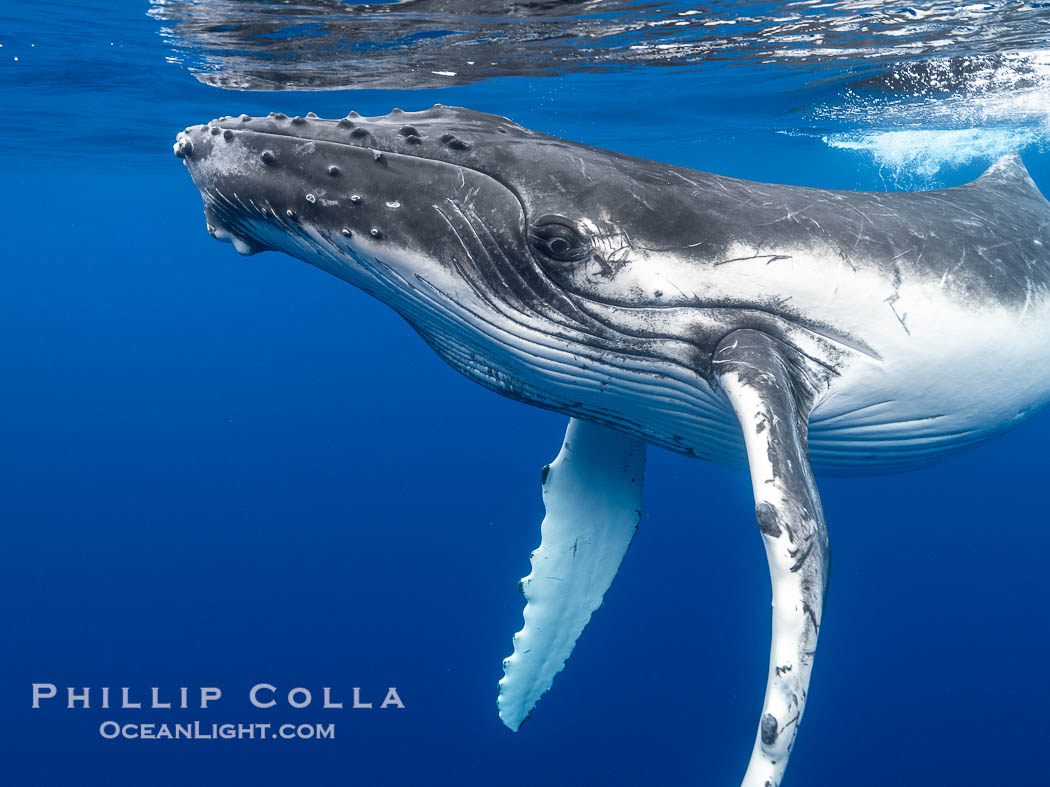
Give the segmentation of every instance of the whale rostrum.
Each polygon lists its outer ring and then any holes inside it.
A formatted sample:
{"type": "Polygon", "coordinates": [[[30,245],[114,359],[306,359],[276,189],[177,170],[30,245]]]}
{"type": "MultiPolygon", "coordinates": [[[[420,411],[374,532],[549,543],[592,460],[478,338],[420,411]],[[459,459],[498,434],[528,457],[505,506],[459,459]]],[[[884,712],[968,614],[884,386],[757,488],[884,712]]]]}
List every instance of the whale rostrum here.
{"type": "Polygon", "coordinates": [[[764,184],[648,161],[544,135],[499,116],[437,105],[425,111],[325,119],[315,116],[226,117],[180,132],[174,147],[201,192],[209,232],[247,254],[274,249],[309,262],[368,292],[396,310],[444,360],[467,377],[506,396],[571,417],[561,451],[541,476],[546,513],[530,573],[518,585],[528,602],[499,686],[499,713],[516,730],[562,668],[621,564],[639,522],[646,447],[651,444],[719,464],[748,468],[772,583],[773,617],[769,674],[744,787],[779,786],[802,719],[822,616],[830,561],[828,535],[814,474],[887,474],[937,462],[1021,422],[1050,399],[1050,367],[1043,355],[1050,340],[1050,207],[1015,154],[1004,157],[974,182],[949,189],[908,193],[871,193],[764,184]]]}

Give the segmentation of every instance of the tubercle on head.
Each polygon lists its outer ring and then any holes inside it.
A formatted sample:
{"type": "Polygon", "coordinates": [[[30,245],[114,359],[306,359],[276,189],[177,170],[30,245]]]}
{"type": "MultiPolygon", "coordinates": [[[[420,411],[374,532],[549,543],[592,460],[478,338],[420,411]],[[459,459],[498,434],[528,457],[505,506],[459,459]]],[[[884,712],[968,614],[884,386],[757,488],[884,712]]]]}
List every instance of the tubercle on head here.
{"type": "Polygon", "coordinates": [[[381,152],[398,152],[414,155],[427,155],[427,151],[441,152],[453,156],[469,154],[482,144],[486,134],[501,133],[533,134],[504,117],[436,104],[428,109],[407,112],[396,107],[388,115],[365,116],[354,110],[342,117],[327,119],[312,111],[292,116],[279,112],[270,112],[262,117],[243,114],[233,117],[225,116],[209,123],[212,134],[220,134],[229,142],[237,132],[251,131],[366,147],[381,152]]]}
{"type": "MultiPolygon", "coordinates": [[[[337,143],[368,152],[375,167],[390,168],[395,154],[455,162],[456,156],[470,154],[479,144],[475,132],[515,126],[502,118],[437,105],[414,113],[395,108],[386,116],[365,117],[353,110],[342,118],[325,119],[310,111],[298,116],[273,111],[263,115],[238,114],[219,118],[205,125],[190,127],[178,135],[173,151],[204,183],[203,191],[215,185],[208,181],[216,171],[222,187],[219,198],[230,196],[243,204],[250,201],[264,219],[311,231],[317,227],[341,240],[387,241],[388,211],[403,211],[403,199],[412,196],[396,192],[372,194],[357,167],[333,159],[317,161],[316,154],[326,148],[309,149],[307,158],[299,144],[337,143]],[[233,182],[224,180],[227,172],[243,172],[253,159],[260,174],[272,170],[280,186],[262,187],[251,201],[241,185],[239,196],[233,182]],[[310,173],[300,189],[289,190],[297,175],[310,173]]],[[[236,236],[253,234],[251,230],[238,228],[242,222],[227,222],[222,213],[210,216],[213,234],[219,239],[232,241],[241,253],[257,252],[254,241],[236,236]]],[[[339,148],[331,150],[334,158],[339,148]]]]}

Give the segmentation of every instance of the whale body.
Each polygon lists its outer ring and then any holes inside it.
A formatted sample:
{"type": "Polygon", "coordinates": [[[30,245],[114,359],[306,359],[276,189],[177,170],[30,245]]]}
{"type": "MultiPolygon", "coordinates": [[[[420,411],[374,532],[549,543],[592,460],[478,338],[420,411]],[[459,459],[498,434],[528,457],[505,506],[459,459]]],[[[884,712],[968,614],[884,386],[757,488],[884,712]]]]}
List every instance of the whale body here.
{"type": "Polygon", "coordinates": [[[906,470],[941,460],[1021,422],[1050,400],[1050,207],[1016,154],[1001,159],[976,181],[955,188],[915,193],[867,193],[756,183],[627,156],[544,135],[494,115],[438,106],[379,117],[228,117],[185,129],[174,144],[202,194],[209,232],[245,253],[280,250],[328,271],[391,305],[455,370],[503,395],[571,416],[561,453],[542,473],[546,513],[531,572],[520,584],[528,604],[500,685],[499,710],[507,725],[516,730],[553,680],[613,578],[639,522],[646,445],[652,444],[722,465],[749,467],[773,587],[773,630],[766,694],[744,786],[779,786],[802,718],[828,578],[829,546],[814,474],[879,474],[906,470]]]}

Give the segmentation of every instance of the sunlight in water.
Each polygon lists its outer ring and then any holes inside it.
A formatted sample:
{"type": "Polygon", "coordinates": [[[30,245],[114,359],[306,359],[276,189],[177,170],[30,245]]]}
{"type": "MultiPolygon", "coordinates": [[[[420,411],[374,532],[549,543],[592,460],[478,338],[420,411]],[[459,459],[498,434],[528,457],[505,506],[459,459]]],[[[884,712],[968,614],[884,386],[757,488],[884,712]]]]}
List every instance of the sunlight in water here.
{"type": "Polygon", "coordinates": [[[1041,141],[1040,137],[1032,131],[1013,129],[990,129],[973,128],[936,130],[923,129],[845,133],[823,138],[833,148],[867,153],[898,185],[922,185],[931,182],[943,168],[957,167],[980,161],[991,163],[1002,156],[1041,141]]]}
{"type": "Polygon", "coordinates": [[[813,119],[832,121],[846,129],[821,136],[830,147],[866,153],[899,186],[933,185],[944,170],[981,162],[989,164],[1000,156],[1034,146],[1042,150],[1050,139],[1050,50],[982,57],[940,58],[900,66],[887,75],[855,82],[846,90],[844,100],[821,106],[812,113],[813,119]]]}

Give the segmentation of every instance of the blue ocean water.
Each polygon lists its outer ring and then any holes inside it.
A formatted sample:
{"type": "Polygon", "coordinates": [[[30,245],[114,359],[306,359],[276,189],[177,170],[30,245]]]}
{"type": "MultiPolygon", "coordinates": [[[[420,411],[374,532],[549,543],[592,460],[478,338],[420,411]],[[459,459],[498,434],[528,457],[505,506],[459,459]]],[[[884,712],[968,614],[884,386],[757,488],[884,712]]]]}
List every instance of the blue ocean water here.
{"type": "MultiPolygon", "coordinates": [[[[769,652],[769,582],[747,476],[652,449],[640,531],[615,582],[550,692],[518,734],[496,716],[496,685],[523,607],[516,586],[540,537],[539,468],[556,454],[566,419],[485,392],[446,367],[390,309],[315,269],[276,253],[243,258],[208,237],[198,194],[170,147],[181,128],[224,114],[377,114],[444,103],[503,114],[530,128],[638,156],[756,180],[838,188],[907,189],[967,182],[1003,152],[1019,147],[1037,184],[1050,195],[1050,52],[1045,47],[1047,9],[1038,3],[922,4],[893,10],[869,3],[515,4],[496,36],[493,10],[473,15],[450,3],[411,3],[388,25],[385,8],[334,2],[7,2],[0,5],[0,83],[7,122],[0,138],[4,242],[0,304],[0,592],[3,596],[0,716],[4,785],[546,785],[736,785],[751,751],[769,652]],[[334,740],[105,740],[99,728],[108,719],[122,723],[334,723],[334,740]],[[207,709],[99,709],[101,686],[148,703],[152,686],[170,701],[181,688],[220,687],[224,697],[207,709]],[[247,693],[258,682],[278,686],[276,708],[254,709],[247,693]],[[93,708],[65,708],[65,687],[92,687],[93,708]],[[32,684],[54,683],[60,696],[32,709],[32,684]],[[292,687],[310,689],[314,703],[298,710],[284,700],[292,687]],[[377,707],[393,685],[406,707],[377,707]],[[346,707],[321,708],[324,686],[346,707]],[[354,686],[374,708],[351,710],[354,686]]],[[[819,479],[835,561],[806,716],[786,785],[1008,785],[1045,783],[1050,533],[1043,503],[1050,418],[1045,413],[994,441],[931,469],[875,479],[819,479]]]]}

